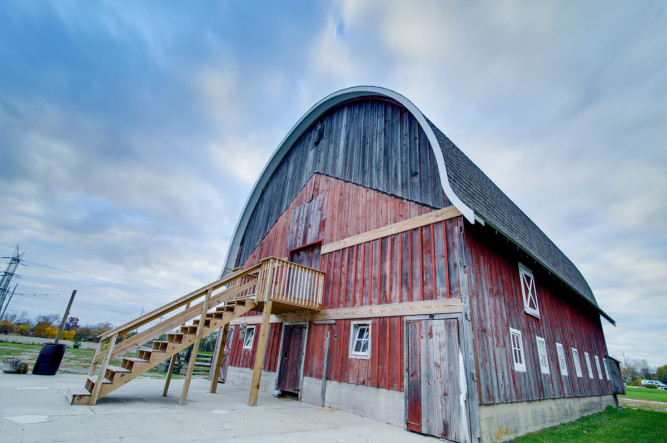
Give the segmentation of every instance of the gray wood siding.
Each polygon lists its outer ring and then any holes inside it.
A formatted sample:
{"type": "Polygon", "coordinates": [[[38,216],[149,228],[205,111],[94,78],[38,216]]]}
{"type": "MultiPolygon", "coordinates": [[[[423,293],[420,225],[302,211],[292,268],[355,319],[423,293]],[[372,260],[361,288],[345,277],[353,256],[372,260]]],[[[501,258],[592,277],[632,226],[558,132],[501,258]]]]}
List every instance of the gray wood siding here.
{"type": "Polygon", "coordinates": [[[441,208],[445,205],[444,196],[432,150],[425,134],[414,117],[400,105],[384,99],[365,99],[352,101],[331,110],[301,135],[280,164],[264,189],[258,203],[251,216],[236,258],[236,266],[243,264],[314,173],[319,173],[435,208],[441,208]]]}

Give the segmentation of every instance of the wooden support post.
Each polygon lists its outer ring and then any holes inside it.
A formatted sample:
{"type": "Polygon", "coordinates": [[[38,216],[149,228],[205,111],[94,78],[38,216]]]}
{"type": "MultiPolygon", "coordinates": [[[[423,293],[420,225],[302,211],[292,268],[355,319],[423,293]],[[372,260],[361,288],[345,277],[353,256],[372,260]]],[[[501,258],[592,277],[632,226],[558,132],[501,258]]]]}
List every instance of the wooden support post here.
{"type": "Polygon", "coordinates": [[[180,404],[184,404],[186,400],[192,376],[196,362],[196,358],[198,353],[199,345],[201,339],[205,328],[206,314],[207,314],[209,302],[212,291],[212,289],[209,289],[206,294],[202,309],[202,310],[192,351],[185,381],[180,399],[180,404]]]}
{"type": "Polygon", "coordinates": [[[116,341],[118,337],[118,332],[109,339],[109,343],[104,360],[100,368],[99,374],[96,380],[93,391],[91,394],[90,402],[89,405],[94,406],[99,397],[104,378],[104,374],[109,363],[111,358],[116,341]]]}
{"type": "MultiPolygon", "coordinates": [[[[268,273],[266,274],[265,291],[263,296],[264,306],[260,329],[260,334],[255,358],[255,362],[250,390],[249,401],[249,406],[256,406],[265,354],[268,335],[269,323],[273,301],[271,299],[271,289],[275,265],[275,260],[268,260],[268,273]]],[[[263,284],[260,280],[259,285],[263,284]]]]}
{"type": "Polygon", "coordinates": [[[210,384],[210,393],[216,393],[217,389],[218,382],[221,363],[224,356],[225,346],[226,341],[228,335],[229,323],[226,323],[220,332],[219,341],[216,353],[214,357],[213,361],[210,384]]]}
{"type": "Polygon", "coordinates": [[[328,366],[329,343],[330,341],[330,329],[327,333],[325,344],[324,357],[323,372],[321,386],[321,398],[322,402],[321,406],[324,407],[325,404],[326,392],[327,366],[328,366]]]}
{"type": "Polygon", "coordinates": [[[165,384],[163,392],[163,396],[167,396],[168,391],[174,368],[176,359],[178,355],[179,354],[176,354],[171,357],[169,365],[167,370],[167,374],[165,382],[165,384]]]}
{"type": "Polygon", "coordinates": [[[249,406],[256,406],[260,384],[261,376],[264,360],[268,335],[272,305],[273,301],[269,300],[264,302],[264,307],[260,329],[260,333],[257,348],[250,392],[249,401],[249,406]]]}
{"type": "MultiPolygon", "coordinates": [[[[171,357],[170,363],[167,372],[167,374],[165,382],[165,386],[163,392],[163,396],[167,396],[168,391],[170,383],[173,373],[173,369],[175,365],[176,358],[177,358],[179,354],[177,353],[171,357]]],[[[190,307],[191,303],[189,302],[185,305],[184,311],[187,311],[190,307]]],[[[137,352],[138,354],[138,350],[137,348],[137,352]]],[[[181,324],[184,325],[185,323],[181,324]]]]}

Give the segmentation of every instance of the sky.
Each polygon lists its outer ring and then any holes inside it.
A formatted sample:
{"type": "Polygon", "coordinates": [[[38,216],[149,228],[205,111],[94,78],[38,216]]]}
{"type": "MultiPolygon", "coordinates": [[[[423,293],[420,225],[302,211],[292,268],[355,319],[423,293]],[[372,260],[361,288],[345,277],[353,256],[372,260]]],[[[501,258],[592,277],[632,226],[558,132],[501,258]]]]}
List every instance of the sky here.
{"type": "Polygon", "coordinates": [[[391,89],[407,97],[494,181],[555,242],[583,273],[601,306],[618,324],[614,327],[602,319],[610,355],[620,359],[646,359],[653,368],[667,362],[667,5],[659,1],[505,1],[483,2],[429,1],[324,1],[238,2],[6,0],[0,2],[0,256],[9,257],[18,243],[23,256],[17,288],[7,312],[38,314],[63,313],[72,289],[79,290],[70,313],[86,324],[109,322],[117,326],[217,278],[238,217],[261,170],[288,131],[311,106],[331,93],[349,86],[372,85],[391,89]]]}

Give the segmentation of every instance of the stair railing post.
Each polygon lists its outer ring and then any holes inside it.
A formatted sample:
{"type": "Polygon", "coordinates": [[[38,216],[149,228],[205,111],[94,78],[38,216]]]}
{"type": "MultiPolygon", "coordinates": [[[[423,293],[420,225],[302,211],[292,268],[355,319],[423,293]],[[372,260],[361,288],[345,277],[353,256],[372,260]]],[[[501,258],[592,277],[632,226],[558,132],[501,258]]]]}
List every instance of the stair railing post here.
{"type": "Polygon", "coordinates": [[[118,333],[116,333],[109,339],[109,343],[104,360],[100,368],[100,370],[94,386],[93,392],[91,394],[90,403],[91,407],[95,405],[100,395],[105,373],[111,358],[115,345],[116,341],[118,337],[118,333]]]}
{"type": "Polygon", "coordinates": [[[211,374],[210,387],[210,393],[216,393],[218,383],[220,367],[224,356],[225,346],[228,334],[229,325],[228,321],[223,327],[220,334],[218,345],[213,361],[213,366],[211,374]]]}
{"type": "Polygon", "coordinates": [[[193,351],[192,351],[186,377],[179,403],[184,404],[186,400],[191,380],[196,362],[196,358],[198,353],[199,345],[201,339],[205,328],[206,314],[207,316],[209,301],[213,290],[209,289],[206,294],[205,300],[204,301],[195,339],[193,346],[193,351]]]}
{"type": "Polygon", "coordinates": [[[100,339],[99,343],[92,361],[88,376],[91,377],[93,376],[98,365],[98,362],[95,361],[95,357],[100,354],[103,350],[103,345],[106,340],[100,339]]]}
{"type": "MultiPolygon", "coordinates": [[[[170,363],[168,367],[167,372],[164,389],[163,390],[163,396],[167,396],[170,383],[172,377],[173,371],[175,364],[176,358],[178,355],[178,353],[171,357],[170,363]]],[[[185,306],[184,311],[186,311],[190,308],[191,302],[188,302],[185,306]]],[[[184,325],[185,323],[181,324],[184,325]]]]}

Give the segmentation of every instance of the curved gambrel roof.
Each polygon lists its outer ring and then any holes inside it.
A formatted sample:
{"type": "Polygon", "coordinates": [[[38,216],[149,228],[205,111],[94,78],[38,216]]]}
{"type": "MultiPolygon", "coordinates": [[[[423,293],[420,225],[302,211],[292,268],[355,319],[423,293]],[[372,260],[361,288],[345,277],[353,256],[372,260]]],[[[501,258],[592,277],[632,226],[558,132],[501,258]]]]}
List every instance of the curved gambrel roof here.
{"type": "Polygon", "coordinates": [[[426,135],[434,152],[440,181],[447,197],[471,224],[477,222],[490,225],[568,285],[613,324],[614,320],[600,309],[589,286],[577,268],[539,228],[461,151],[434,125],[430,122],[412,102],[396,92],[383,88],[368,86],[360,86],[346,89],[333,93],[316,104],[302,117],[282,141],[264,168],[250,194],[235,228],[221,275],[225,275],[232,271],[248,223],[264,189],[284,158],[301,135],[323,115],[344,102],[367,97],[386,97],[402,105],[415,118],[426,135]]]}

